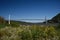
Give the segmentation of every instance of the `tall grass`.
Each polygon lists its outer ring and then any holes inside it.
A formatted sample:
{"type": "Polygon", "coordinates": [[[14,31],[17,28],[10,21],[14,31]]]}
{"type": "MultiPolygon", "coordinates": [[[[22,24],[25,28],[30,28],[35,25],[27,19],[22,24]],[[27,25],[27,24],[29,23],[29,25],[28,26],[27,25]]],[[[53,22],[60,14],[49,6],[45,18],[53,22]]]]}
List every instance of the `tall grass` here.
{"type": "Polygon", "coordinates": [[[59,37],[57,32],[54,27],[50,26],[51,27],[45,26],[43,27],[34,25],[32,26],[29,27],[29,26],[16,27],[9,27],[1,28],[0,31],[0,40],[59,40],[59,37]]]}

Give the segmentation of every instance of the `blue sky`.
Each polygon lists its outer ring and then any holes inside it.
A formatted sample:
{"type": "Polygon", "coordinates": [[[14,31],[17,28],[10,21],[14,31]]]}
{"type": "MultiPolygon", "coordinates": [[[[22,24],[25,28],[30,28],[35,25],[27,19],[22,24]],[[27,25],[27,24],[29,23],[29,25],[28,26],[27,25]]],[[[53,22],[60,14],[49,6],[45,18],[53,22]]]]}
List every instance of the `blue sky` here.
{"type": "Polygon", "coordinates": [[[0,0],[0,16],[2,16],[6,19],[8,19],[8,15],[10,14],[11,15],[11,19],[15,20],[24,19],[44,19],[45,15],[47,18],[48,19],[50,19],[54,16],[60,12],[60,0],[0,0]]]}

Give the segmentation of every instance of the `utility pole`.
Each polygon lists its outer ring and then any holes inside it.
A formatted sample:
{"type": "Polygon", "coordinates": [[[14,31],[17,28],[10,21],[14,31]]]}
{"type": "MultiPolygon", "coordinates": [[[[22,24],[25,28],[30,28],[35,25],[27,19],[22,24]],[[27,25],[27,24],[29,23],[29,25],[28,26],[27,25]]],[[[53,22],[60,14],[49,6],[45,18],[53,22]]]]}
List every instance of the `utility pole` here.
{"type": "Polygon", "coordinates": [[[10,24],[10,15],[9,13],[9,19],[8,17],[9,21],[8,19],[8,24],[10,24]]]}

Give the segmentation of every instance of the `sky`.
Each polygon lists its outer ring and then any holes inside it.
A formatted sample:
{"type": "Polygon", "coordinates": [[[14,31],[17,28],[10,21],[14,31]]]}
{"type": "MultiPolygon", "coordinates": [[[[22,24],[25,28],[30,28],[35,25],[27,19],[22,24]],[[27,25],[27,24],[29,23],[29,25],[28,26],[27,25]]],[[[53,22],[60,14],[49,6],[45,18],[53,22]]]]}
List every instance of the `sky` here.
{"type": "MultiPolygon", "coordinates": [[[[60,0],[0,0],[0,16],[5,17],[3,18],[8,19],[8,18],[9,13],[11,16],[11,20],[16,20],[25,19],[44,19],[46,15],[47,20],[48,19],[51,19],[53,17],[57,14],[60,13],[60,0]]],[[[24,20],[26,21],[30,21],[31,20],[24,20]]],[[[35,20],[32,21],[33,22],[35,20]]],[[[43,20],[41,20],[41,21],[42,21],[43,20]]]]}

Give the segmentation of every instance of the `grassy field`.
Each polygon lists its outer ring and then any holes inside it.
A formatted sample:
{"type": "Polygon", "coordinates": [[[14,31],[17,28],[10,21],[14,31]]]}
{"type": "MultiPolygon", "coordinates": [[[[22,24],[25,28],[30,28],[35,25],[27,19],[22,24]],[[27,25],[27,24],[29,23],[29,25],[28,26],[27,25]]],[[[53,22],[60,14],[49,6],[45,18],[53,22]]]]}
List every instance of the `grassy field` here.
{"type": "Polygon", "coordinates": [[[59,37],[60,39],[60,33],[59,29],[58,31],[56,27],[52,26],[41,26],[34,25],[30,26],[20,26],[18,27],[6,26],[2,28],[0,28],[0,40],[60,40],[59,37]]]}

